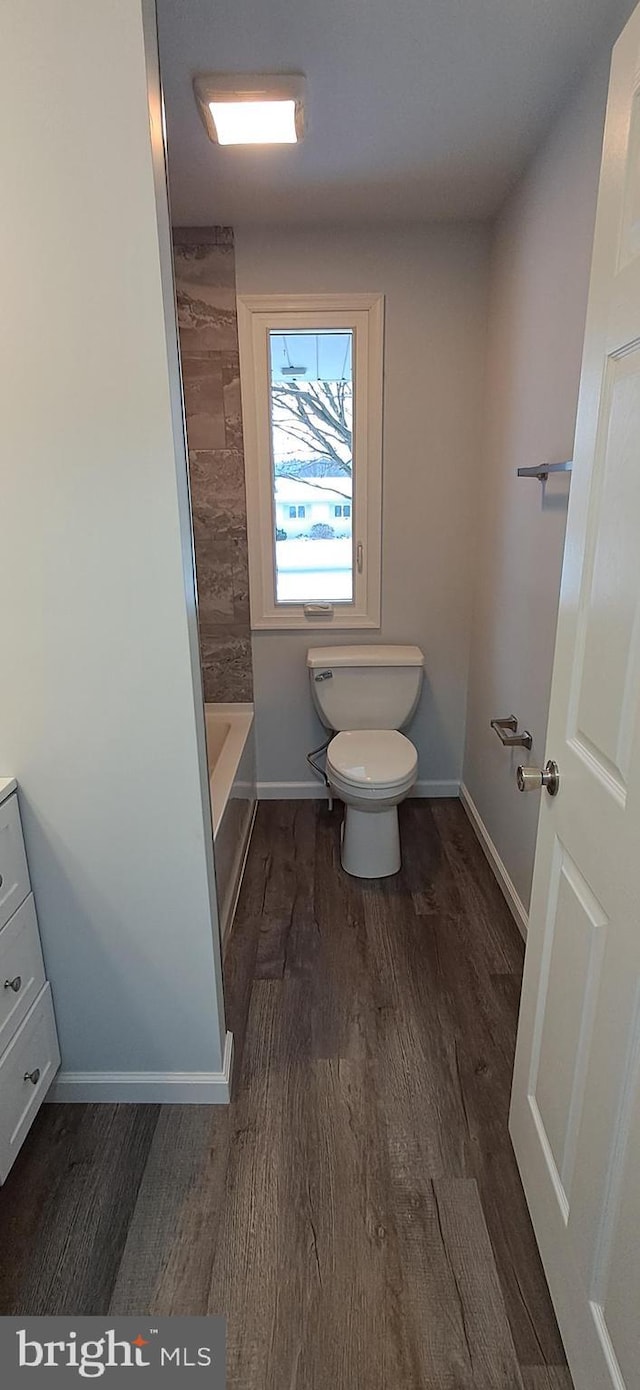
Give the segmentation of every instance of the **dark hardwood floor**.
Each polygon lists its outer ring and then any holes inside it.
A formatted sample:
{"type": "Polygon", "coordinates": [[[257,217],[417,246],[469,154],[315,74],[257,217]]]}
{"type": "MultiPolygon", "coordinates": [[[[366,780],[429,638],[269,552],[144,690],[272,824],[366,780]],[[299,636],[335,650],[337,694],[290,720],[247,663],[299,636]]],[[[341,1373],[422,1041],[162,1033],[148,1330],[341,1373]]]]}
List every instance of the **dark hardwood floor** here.
{"type": "Polygon", "coordinates": [[[228,1319],[228,1386],[234,1390],[570,1390],[570,1380],[508,1136],[507,1117],[523,952],[519,935],[458,801],[408,801],[400,807],[404,864],[394,879],[360,882],[342,873],[338,853],[340,812],[314,802],[261,804],[225,970],[228,1023],[236,1038],[235,1100],[227,1110],[210,1107],[49,1106],[44,1109],[0,1196],[0,1313],[224,1313],[228,1319]]]}

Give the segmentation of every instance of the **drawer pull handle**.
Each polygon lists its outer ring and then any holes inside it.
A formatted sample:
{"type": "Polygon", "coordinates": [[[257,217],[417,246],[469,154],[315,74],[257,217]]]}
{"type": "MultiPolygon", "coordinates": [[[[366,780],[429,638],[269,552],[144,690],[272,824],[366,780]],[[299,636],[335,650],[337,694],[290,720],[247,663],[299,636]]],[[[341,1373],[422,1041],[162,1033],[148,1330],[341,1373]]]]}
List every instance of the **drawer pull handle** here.
{"type": "Polygon", "coordinates": [[[3,875],[0,872],[0,887],[1,889],[4,881],[3,875]]]}
{"type": "Polygon", "coordinates": [[[36,1068],[31,1071],[25,1072],[24,1077],[24,1081],[29,1081],[35,1086],[38,1082],[40,1078],[40,1068],[36,1068]]]}
{"type": "Polygon", "coordinates": [[[10,980],[6,979],[4,982],[4,989],[11,989],[14,993],[18,993],[22,984],[21,976],[19,975],[10,980]]]}

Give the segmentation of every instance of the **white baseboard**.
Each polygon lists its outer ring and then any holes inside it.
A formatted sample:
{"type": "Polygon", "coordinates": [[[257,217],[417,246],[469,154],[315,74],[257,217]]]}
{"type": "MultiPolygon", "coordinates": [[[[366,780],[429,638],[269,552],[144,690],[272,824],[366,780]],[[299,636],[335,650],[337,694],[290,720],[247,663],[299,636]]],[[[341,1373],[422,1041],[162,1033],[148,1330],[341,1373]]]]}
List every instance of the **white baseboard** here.
{"type": "Polygon", "coordinates": [[[490,835],[466,786],[461,782],[459,794],[461,801],[488,861],[493,871],[522,936],[526,942],[528,929],[528,914],[502,859],[490,835]]]}
{"type": "MultiPolygon", "coordinates": [[[[257,782],[257,800],[322,799],[327,799],[327,788],[319,781],[302,781],[298,782],[257,782]]],[[[416,782],[410,794],[411,797],[429,798],[458,797],[460,786],[458,780],[420,780],[416,782]]]]}
{"type": "Polygon", "coordinates": [[[148,1072],[60,1072],[46,1098],[49,1102],[182,1104],[228,1104],[230,1100],[233,1060],[233,1034],[227,1031],[225,1042],[222,1071],[218,1072],[197,1072],[193,1073],[175,1072],[158,1073],[148,1072]]]}
{"type": "Polygon", "coordinates": [[[257,782],[257,800],[304,799],[327,799],[327,789],[321,781],[312,781],[270,782],[257,782]]]}
{"type": "Polygon", "coordinates": [[[410,797],[423,798],[458,798],[460,790],[460,782],[456,779],[441,779],[439,780],[418,780],[409,794],[410,797]]]}

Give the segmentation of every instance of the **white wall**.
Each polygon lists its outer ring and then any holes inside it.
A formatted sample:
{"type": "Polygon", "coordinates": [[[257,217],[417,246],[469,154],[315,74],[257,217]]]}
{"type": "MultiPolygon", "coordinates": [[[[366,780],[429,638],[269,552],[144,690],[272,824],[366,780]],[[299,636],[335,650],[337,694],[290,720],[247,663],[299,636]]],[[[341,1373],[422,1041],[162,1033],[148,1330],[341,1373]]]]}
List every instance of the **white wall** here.
{"type": "Polygon", "coordinates": [[[152,90],[158,209],[155,201],[141,0],[86,5],[86,0],[8,0],[0,62],[0,128],[3,133],[3,365],[0,581],[2,664],[0,679],[0,771],[17,776],[31,870],[66,1071],[89,1073],[98,1081],[108,1073],[219,1073],[222,1062],[223,1021],[207,783],[200,756],[204,745],[186,474],[172,301],[163,306],[163,275],[170,292],[170,264],[157,89],[152,90]]]}
{"type": "Polygon", "coordinates": [[[605,52],[554,128],[497,223],[492,254],[486,418],[476,564],[474,574],[475,603],[471,653],[464,782],[525,907],[529,900],[540,798],[518,794],[514,771],[521,760],[543,765],[569,478],[550,479],[543,491],[539,481],[516,478],[517,467],[571,459],[574,433],[609,61],[605,52]],[[504,750],[489,726],[491,717],[513,713],[534,736],[533,750],[504,750]]]}
{"type": "Polygon", "coordinates": [[[479,467],[478,437],[484,358],[488,231],[474,226],[442,226],[386,231],[326,229],[316,232],[296,228],[236,229],[236,277],[238,293],[383,292],[385,296],[385,399],[384,403],[382,632],[253,633],[253,647],[259,784],[284,783],[281,794],[291,793],[291,783],[315,784],[304,755],[326,736],[312,709],[305,665],[307,645],[374,641],[419,643],[426,656],[426,684],[411,733],[419,752],[419,779],[454,795],[462,766],[471,598],[470,550],[479,467]]]}

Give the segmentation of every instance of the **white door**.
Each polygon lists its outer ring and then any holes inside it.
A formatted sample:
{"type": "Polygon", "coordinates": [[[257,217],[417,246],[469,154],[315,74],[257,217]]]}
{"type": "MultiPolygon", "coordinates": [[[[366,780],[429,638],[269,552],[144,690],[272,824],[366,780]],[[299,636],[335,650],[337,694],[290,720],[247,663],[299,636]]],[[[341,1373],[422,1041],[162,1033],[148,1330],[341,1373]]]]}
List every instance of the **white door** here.
{"type": "Polygon", "coordinates": [[[543,790],[537,849],[510,1122],[512,1138],[577,1390],[629,1390],[640,1386],[640,7],[635,12],[614,50],[601,177],[546,754],[559,765],[560,788],[553,799],[543,790]]]}

